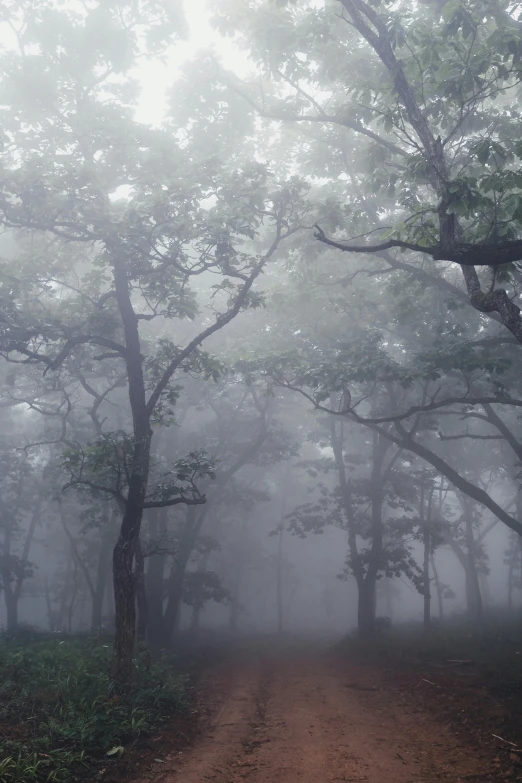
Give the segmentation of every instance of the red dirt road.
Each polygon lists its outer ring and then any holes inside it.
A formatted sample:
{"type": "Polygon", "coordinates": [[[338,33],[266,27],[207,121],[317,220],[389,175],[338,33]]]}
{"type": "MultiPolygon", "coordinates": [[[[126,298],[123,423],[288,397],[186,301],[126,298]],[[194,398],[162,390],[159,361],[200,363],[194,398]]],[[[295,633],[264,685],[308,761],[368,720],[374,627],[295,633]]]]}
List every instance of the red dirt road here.
{"type": "Polygon", "coordinates": [[[432,783],[436,781],[484,783],[497,780],[486,754],[462,744],[447,726],[439,724],[423,710],[405,700],[399,703],[396,690],[389,688],[382,671],[377,673],[323,652],[298,653],[294,651],[259,655],[218,667],[207,675],[203,690],[209,711],[200,735],[192,747],[157,760],[141,779],[162,783],[324,783],[332,781],[356,783],[432,783]]]}

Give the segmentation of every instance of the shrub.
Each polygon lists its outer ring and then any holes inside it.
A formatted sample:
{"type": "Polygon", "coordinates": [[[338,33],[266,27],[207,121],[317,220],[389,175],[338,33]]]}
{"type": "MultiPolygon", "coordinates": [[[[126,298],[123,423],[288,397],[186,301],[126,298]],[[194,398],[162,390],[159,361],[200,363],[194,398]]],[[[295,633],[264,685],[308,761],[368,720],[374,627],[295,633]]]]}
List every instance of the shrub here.
{"type": "Polygon", "coordinates": [[[88,637],[57,637],[46,634],[31,634],[25,631],[20,635],[0,637],[0,783],[24,783],[30,781],[62,783],[83,769],[87,771],[98,759],[115,747],[124,746],[141,735],[153,732],[163,721],[184,708],[186,697],[186,680],[167,662],[147,668],[137,661],[134,682],[124,698],[109,696],[109,669],[110,647],[88,637]]]}

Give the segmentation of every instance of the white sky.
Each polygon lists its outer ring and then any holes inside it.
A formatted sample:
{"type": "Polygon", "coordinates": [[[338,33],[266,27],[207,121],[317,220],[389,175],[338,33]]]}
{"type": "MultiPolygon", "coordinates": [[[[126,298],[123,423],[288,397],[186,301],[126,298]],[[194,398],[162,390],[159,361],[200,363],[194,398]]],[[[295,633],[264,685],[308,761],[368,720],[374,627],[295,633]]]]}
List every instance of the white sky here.
{"type": "Polygon", "coordinates": [[[192,58],[198,51],[213,47],[226,68],[234,70],[240,75],[248,70],[248,60],[244,54],[234,47],[230,39],[225,39],[212,29],[209,21],[216,7],[216,0],[184,0],[184,13],[189,31],[186,39],[175,44],[166,64],[151,61],[144,63],[139,72],[139,76],[143,90],[137,113],[137,119],[145,123],[156,124],[160,122],[164,108],[166,91],[179,74],[182,64],[192,58]]]}
{"type": "MultiPolygon", "coordinates": [[[[158,124],[161,120],[165,105],[166,92],[179,75],[181,66],[195,55],[198,51],[213,48],[226,68],[236,71],[240,76],[248,70],[248,60],[243,52],[234,47],[231,41],[222,37],[211,27],[210,20],[221,0],[184,0],[183,12],[187,23],[188,31],[186,39],[175,43],[165,63],[150,60],[142,63],[136,75],[142,85],[142,94],[136,115],[138,120],[150,124],[158,124]]],[[[0,22],[0,48],[16,48],[16,37],[6,22],[0,22]]],[[[73,10],[78,0],[61,0],[60,5],[69,5],[73,10]]]]}

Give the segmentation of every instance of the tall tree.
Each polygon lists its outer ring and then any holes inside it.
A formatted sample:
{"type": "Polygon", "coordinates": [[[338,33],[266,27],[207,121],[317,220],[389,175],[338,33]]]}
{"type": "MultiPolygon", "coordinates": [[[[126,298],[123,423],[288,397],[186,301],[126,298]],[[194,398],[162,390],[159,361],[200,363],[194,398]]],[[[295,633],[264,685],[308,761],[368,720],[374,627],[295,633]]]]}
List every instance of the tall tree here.
{"type": "Polygon", "coordinates": [[[166,418],[177,395],[172,383],[176,374],[189,371],[215,376],[215,362],[199,346],[259,299],[252,287],[284,237],[296,231],[307,208],[301,197],[306,189],[295,177],[288,185],[272,185],[265,166],[236,159],[232,166],[188,150],[178,134],[141,125],[131,115],[138,91],[129,73],[139,56],[159,56],[180,30],[177,6],[123,0],[114,4],[89,1],[76,10],[56,9],[52,3],[7,3],[1,11],[15,32],[15,48],[6,50],[2,59],[3,173],[0,195],[0,220],[4,228],[26,234],[16,275],[7,264],[3,270],[1,351],[8,360],[40,364],[46,375],[66,370],[70,362],[122,364],[125,370],[131,426],[129,432],[105,432],[91,447],[69,452],[66,459],[71,484],[109,493],[120,504],[122,519],[113,557],[116,627],[112,675],[115,686],[122,689],[131,675],[135,632],[136,569],[143,509],[205,502],[195,482],[213,471],[202,453],[195,453],[158,476],[151,477],[152,425],[166,418]],[[191,280],[214,275],[218,281],[212,289],[213,310],[181,345],[165,336],[154,353],[146,343],[150,321],[194,318],[201,302],[191,280]]]}

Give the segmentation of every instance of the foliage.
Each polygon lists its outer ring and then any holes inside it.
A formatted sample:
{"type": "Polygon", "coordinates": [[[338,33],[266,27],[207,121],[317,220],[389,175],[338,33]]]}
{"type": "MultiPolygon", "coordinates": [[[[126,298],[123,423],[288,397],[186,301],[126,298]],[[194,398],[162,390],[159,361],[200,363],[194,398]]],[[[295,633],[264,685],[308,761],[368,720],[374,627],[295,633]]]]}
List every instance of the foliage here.
{"type": "MultiPolygon", "coordinates": [[[[128,489],[128,480],[132,466],[134,442],[125,432],[105,432],[93,443],[64,450],[61,464],[68,477],[67,488],[72,486],[109,494],[120,500],[124,500],[128,489]]],[[[198,490],[195,482],[204,478],[215,478],[214,463],[203,450],[197,450],[174,462],[170,467],[163,465],[158,461],[152,465],[152,477],[147,503],[174,501],[188,496],[198,496],[198,490]]]]}
{"type": "Polygon", "coordinates": [[[222,584],[218,574],[212,571],[192,571],[185,574],[183,585],[183,601],[188,605],[198,607],[202,607],[207,601],[224,602],[228,602],[230,598],[229,592],[222,584]]]}
{"type": "Polygon", "coordinates": [[[4,634],[0,640],[0,719],[3,729],[0,745],[0,783],[21,783],[25,781],[67,781],[75,774],[86,774],[112,747],[124,746],[141,735],[152,732],[170,716],[186,707],[186,680],[166,664],[153,666],[150,671],[136,661],[136,674],[132,687],[124,697],[109,697],[109,646],[88,637],[61,637],[22,630],[14,635],[4,634]]]}

